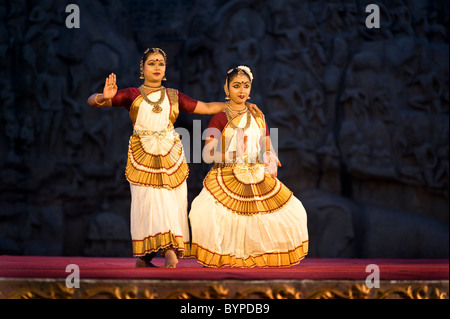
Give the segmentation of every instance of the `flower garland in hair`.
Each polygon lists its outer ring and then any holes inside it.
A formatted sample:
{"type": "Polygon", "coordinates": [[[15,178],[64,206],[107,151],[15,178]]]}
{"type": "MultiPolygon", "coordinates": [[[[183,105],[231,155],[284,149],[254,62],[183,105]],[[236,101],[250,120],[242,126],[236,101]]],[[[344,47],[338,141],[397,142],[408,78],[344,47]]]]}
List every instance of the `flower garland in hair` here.
{"type": "Polygon", "coordinates": [[[253,75],[249,67],[242,65],[241,65],[237,67],[237,69],[242,70],[246,73],[247,73],[250,78],[251,83],[253,80],[253,75]]]}

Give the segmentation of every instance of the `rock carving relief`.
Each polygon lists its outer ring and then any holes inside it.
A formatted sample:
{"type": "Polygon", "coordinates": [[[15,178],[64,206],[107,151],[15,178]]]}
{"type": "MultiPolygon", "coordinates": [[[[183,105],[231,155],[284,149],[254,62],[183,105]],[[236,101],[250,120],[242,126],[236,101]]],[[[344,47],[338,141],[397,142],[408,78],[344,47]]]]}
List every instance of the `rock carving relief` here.
{"type": "MultiPolygon", "coordinates": [[[[168,54],[167,85],[202,101],[224,101],[223,85],[225,72],[234,65],[247,64],[254,70],[255,78],[250,99],[264,111],[269,126],[278,130],[278,153],[283,166],[278,175],[306,206],[311,230],[311,256],[332,257],[379,257],[400,255],[410,258],[434,257],[448,258],[448,170],[449,99],[448,26],[449,6],[446,1],[380,1],[381,25],[378,30],[365,27],[365,7],[370,1],[339,0],[299,1],[236,0],[90,1],[79,4],[82,17],[80,29],[65,28],[65,6],[56,0],[36,1],[19,0],[0,5],[0,199],[0,253],[22,254],[113,255],[109,241],[120,241],[117,254],[127,256],[126,241],[122,233],[114,239],[101,229],[100,223],[119,223],[122,230],[128,227],[130,198],[128,185],[124,177],[127,143],[132,127],[125,109],[93,110],[85,103],[89,94],[99,90],[109,72],[117,73],[119,87],[139,86],[139,61],[141,53],[148,46],[162,46],[168,54]],[[405,248],[403,239],[408,237],[406,230],[428,240],[429,246],[413,241],[405,248]],[[394,236],[386,234],[387,222],[406,228],[394,236]],[[337,241],[340,247],[329,249],[337,241]]],[[[192,163],[188,183],[190,200],[197,194],[209,165],[192,163]]],[[[204,130],[210,117],[182,114],[176,124],[192,131],[192,119],[200,119],[204,130]]]]}

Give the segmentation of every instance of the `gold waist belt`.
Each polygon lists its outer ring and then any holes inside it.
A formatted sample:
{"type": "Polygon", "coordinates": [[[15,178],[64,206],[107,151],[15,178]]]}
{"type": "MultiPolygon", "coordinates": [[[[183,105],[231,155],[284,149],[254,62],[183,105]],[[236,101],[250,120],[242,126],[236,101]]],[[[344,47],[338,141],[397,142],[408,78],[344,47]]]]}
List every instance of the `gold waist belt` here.
{"type": "Polygon", "coordinates": [[[171,127],[170,127],[166,129],[156,131],[150,130],[140,130],[134,129],[133,131],[133,135],[138,136],[153,136],[161,139],[165,137],[167,133],[171,132],[174,129],[172,125],[171,127]]]}
{"type": "Polygon", "coordinates": [[[260,160],[260,154],[258,153],[249,153],[251,154],[246,154],[242,156],[237,157],[233,159],[226,159],[225,163],[236,164],[242,164],[251,165],[261,163],[260,160]]]}
{"type": "Polygon", "coordinates": [[[227,167],[234,167],[238,166],[247,167],[252,167],[261,165],[260,157],[258,153],[254,154],[251,154],[240,157],[237,158],[232,161],[227,161],[224,163],[217,163],[217,166],[222,168],[227,167]]]}

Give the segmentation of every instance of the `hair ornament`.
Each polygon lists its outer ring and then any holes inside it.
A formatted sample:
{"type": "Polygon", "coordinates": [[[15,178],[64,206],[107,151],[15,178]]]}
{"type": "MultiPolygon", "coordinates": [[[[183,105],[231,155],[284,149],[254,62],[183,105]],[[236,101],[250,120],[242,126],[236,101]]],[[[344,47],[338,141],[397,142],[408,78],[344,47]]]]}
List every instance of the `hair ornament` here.
{"type": "Polygon", "coordinates": [[[158,53],[162,54],[165,62],[167,62],[167,56],[165,52],[160,48],[148,48],[144,51],[143,55],[142,60],[145,56],[150,50],[154,52],[152,53],[158,53]]]}
{"type": "Polygon", "coordinates": [[[236,68],[243,71],[249,76],[251,83],[253,80],[253,75],[250,68],[246,66],[242,65],[241,65],[236,68]]]}

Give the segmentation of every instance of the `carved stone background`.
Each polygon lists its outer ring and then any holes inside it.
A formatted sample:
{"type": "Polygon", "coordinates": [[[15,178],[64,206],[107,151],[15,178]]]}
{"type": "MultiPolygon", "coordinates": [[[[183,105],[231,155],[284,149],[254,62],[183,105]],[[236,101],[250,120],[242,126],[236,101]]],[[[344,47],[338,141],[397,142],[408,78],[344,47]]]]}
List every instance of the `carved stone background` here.
{"type": "MultiPolygon", "coordinates": [[[[119,87],[139,86],[139,58],[146,47],[159,46],[168,53],[167,85],[203,101],[224,100],[223,87],[226,70],[244,63],[253,68],[255,76],[251,101],[262,109],[270,126],[278,129],[278,151],[283,166],[279,171],[279,177],[305,205],[308,215],[311,256],[327,257],[448,258],[449,132],[449,9],[447,1],[394,1],[196,0],[66,1],[54,0],[32,1],[0,1],[0,254],[115,256],[130,256],[129,212],[130,196],[124,173],[131,123],[125,109],[91,109],[86,102],[88,95],[101,90],[105,77],[111,72],[117,73],[119,87]],[[381,9],[381,29],[368,29],[365,25],[367,3],[377,3],[381,9]],[[65,28],[66,6],[70,3],[79,4],[82,26],[78,29],[65,28]]],[[[209,165],[190,163],[189,201],[199,193],[209,165]]],[[[176,124],[192,131],[194,119],[201,119],[203,130],[211,117],[182,114],[176,124]]]]}

